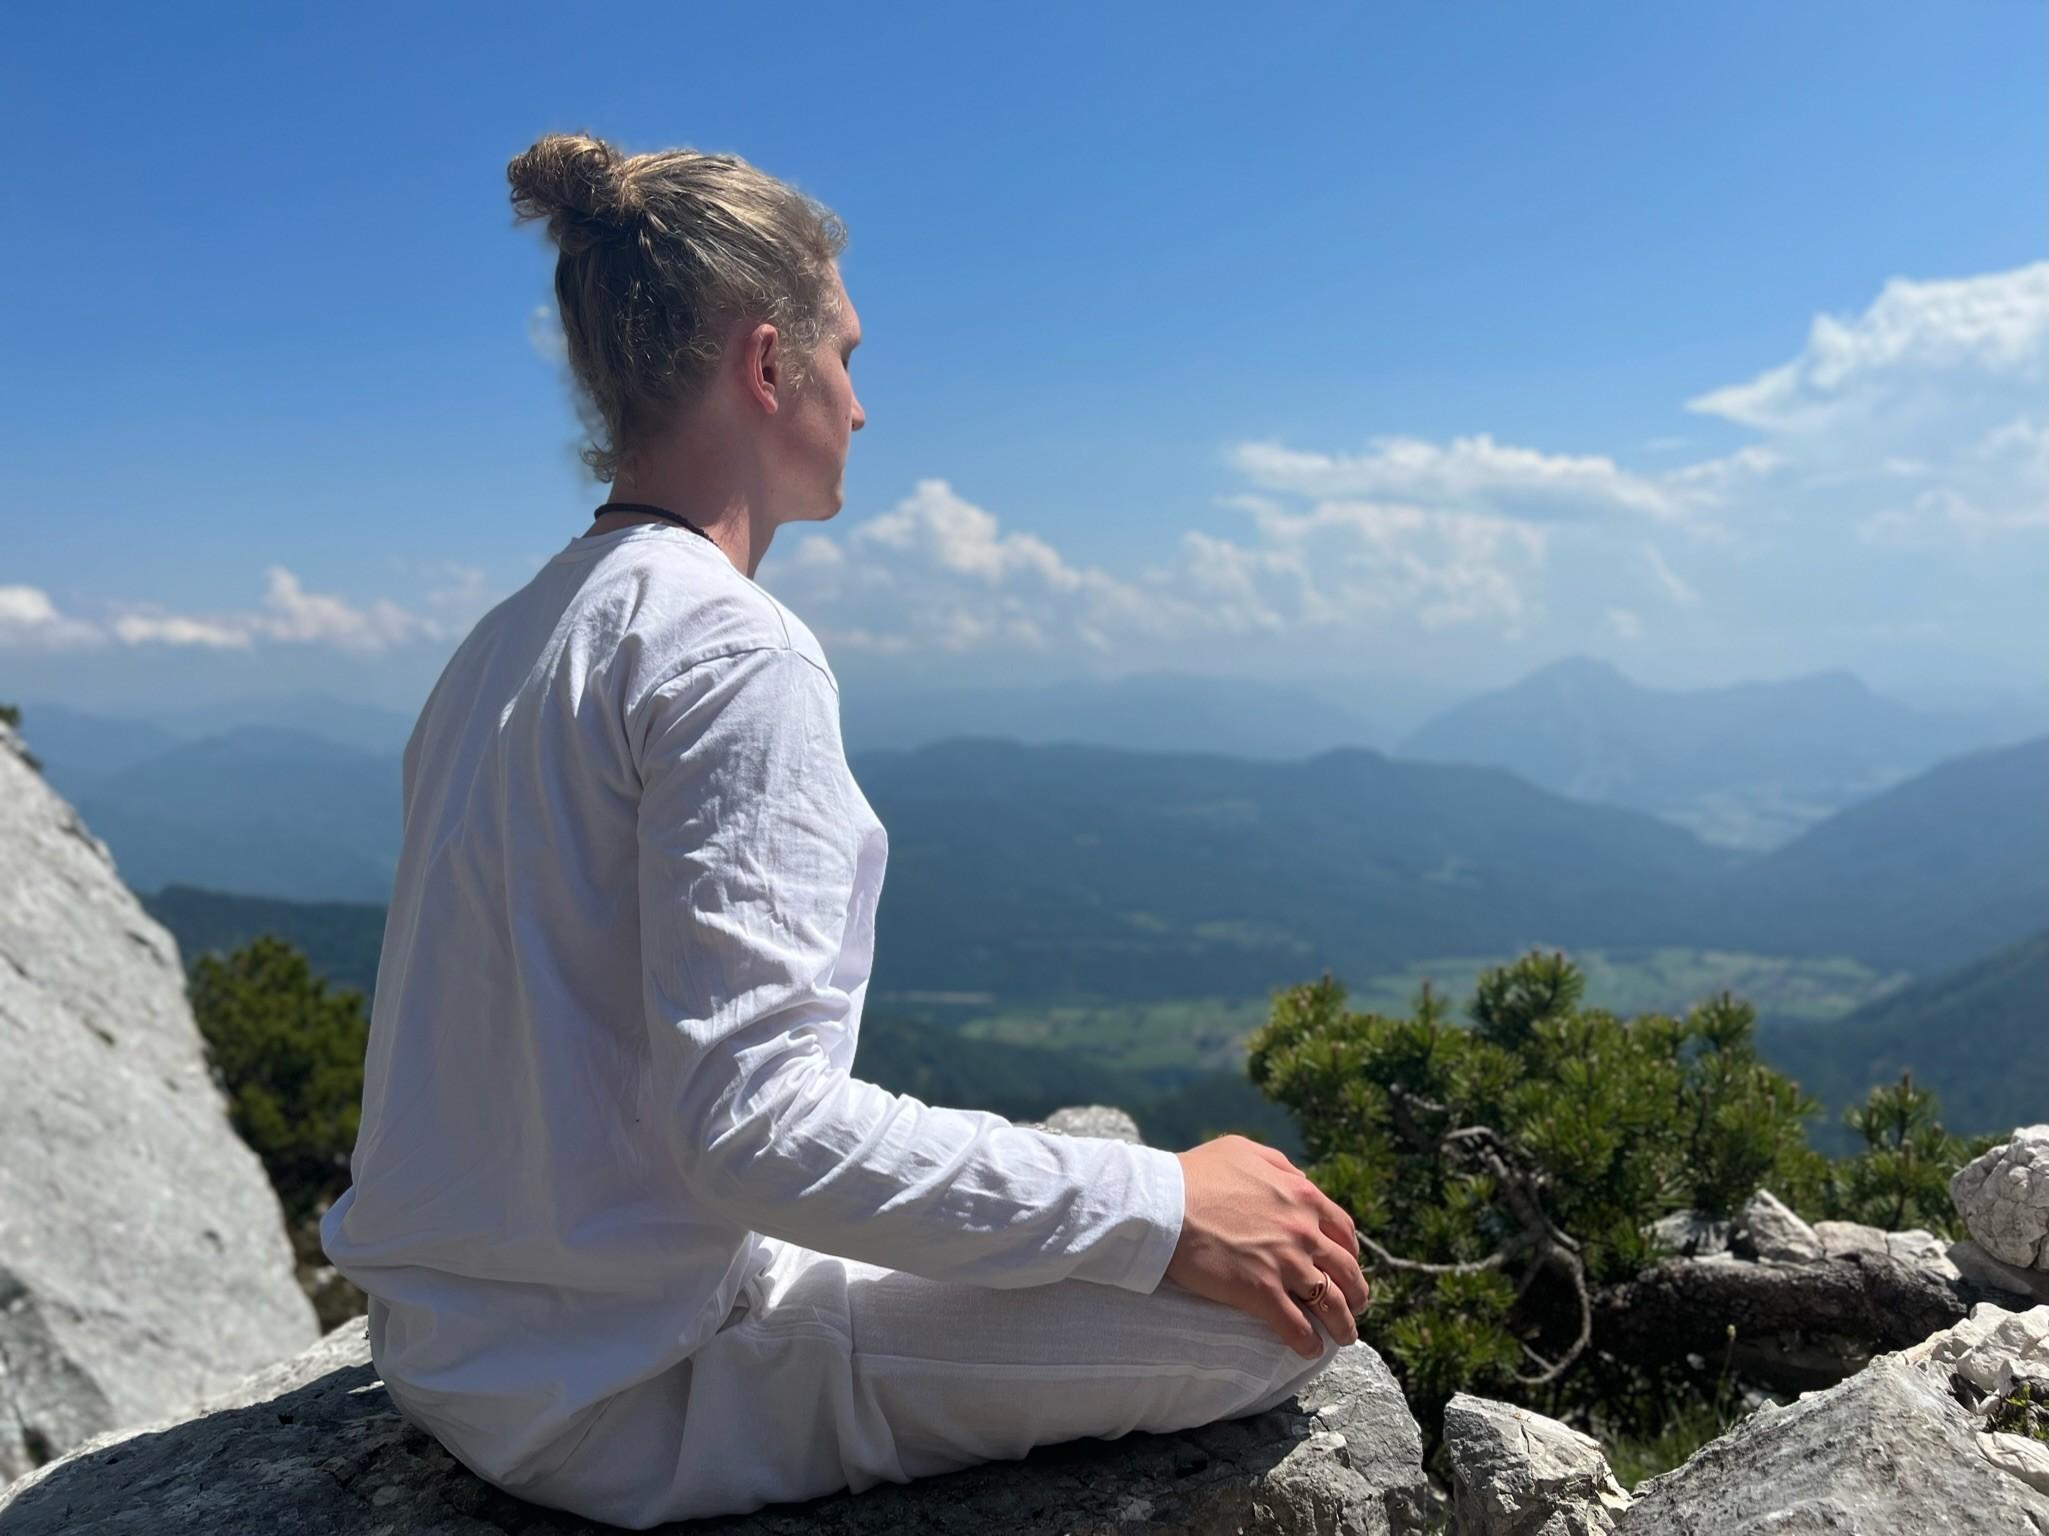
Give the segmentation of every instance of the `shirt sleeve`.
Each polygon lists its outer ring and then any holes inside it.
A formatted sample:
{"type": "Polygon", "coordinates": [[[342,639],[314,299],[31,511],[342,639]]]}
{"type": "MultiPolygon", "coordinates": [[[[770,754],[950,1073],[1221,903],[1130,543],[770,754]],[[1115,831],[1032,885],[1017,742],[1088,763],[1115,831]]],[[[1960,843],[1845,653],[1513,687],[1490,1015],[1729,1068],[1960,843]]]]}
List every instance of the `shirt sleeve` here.
{"type": "Polygon", "coordinates": [[[992,1113],[935,1107],[851,1076],[854,1037],[866,988],[866,951],[850,966],[845,957],[849,922],[872,923],[874,891],[858,892],[864,839],[883,835],[844,762],[836,688],[825,671],[796,650],[764,648],[698,663],[647,699],[637,749],[641,777],[638,835],[644,994],[658,1084],[688,1191],[699,1204],[748,1229],[822,1251],[941,1279],[1013,1288],[1077,1277],[1148,1293],[1159,1284],[1181,1234],[1184,1193],[1180,1163],[1171,1153],[1103,1138],[1069,1137],[1019,1127],[992,1113]]]}

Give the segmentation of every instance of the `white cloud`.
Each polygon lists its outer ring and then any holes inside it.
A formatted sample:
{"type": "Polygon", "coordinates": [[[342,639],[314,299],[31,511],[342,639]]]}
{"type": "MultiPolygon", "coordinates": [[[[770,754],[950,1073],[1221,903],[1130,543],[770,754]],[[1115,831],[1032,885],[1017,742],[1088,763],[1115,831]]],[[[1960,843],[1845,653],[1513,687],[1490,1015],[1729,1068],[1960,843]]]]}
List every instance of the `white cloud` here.
{"type": "Polygon", "coordinates": [[[939,480],[926,480],[904,501],[837,538],[812,533],[797,545],[786,566],[762,572],[834,645],[881,655],[916,650],[1118,653],[1150,647],[1162,657],[1183,641],[1385,626],[1409,631],[1485,623],[1513,630],[1534,612],[1528,584],[1544,559],[1548,531],[1513,519],[1380,502],[1325,500],[1295,512],[1270,496],[1232,498],[1233,506],[1250,514],[1250,535],[1235,539],[1187,529],[1170,557],[1129,582],[1072,561],[1035,534],[1004,530],[998,518],[939,480]]]}
{"type": "Polygon", "coordinates": [[[1676,573],[1656,546],[1646,542],[1643,552],[1659,587],[1672,602],[1681,606],[1694,606],[1700,601],[1697,591],[1676,573]]]}
{"type": "Polygon", "coordinates": [[[534,307],[527,316],[526,333],[530,346],[543,360],[556,365],[567,365],[567,343],[557,312],[552,305],[542,304],[534,307]]]}
{"type": "Polygon", "coordinates": [[[1411,437],[1373,438],[1364,454],[1340,455],[1299,451],[1274,442],[1243,442],[1229,449],[1230,463],[1262,489],[1313,497],[1388,497],[1418,504],[1542,520],[1570,520],[1622,513],[1675,522],[1687,516],[1687,499],[1661,484],[1623,469],[1607,456],[1552,454],[1496,442],[1490,434],[1480,434],[1441,444],[1411,437]]]}
{"type": "Polygon", "coordinates": [[[1471,513],[1439,511],[1401,503],[1325,500],[1298,514],[1270,508],[1252,513],[1260,540],[1247,552],[1246,569],[1285,577],[1285,587],[1269,582],[1268,592],[1293,600],[1282,610],[1293,623],[1346,625],[1406,615],[1430,629],[1475,622],[1495,622],[1511,630],[1531,613],[1530,580],[1544,561],[1547,530],[1515,519],[1471,513]]]}
{"type": "Polygon", "coordinates": [[[247,649],[251,643],[251,634],[244,628],[193,617],[145,610],[122,613],[113,622],[114,633],[125,644],[137,646],[156,644],[174,647],[192,647],[204,649],[247,649]]]}
{"type": "Polygon", "coordinates": [[[1953,489],[1945,487],[1924,491],[1909,504],[1889,506],[1874,513],[1856,525],[1859,538],[1873,546],[1903,549],[1977,548],[2000,534],[2021,528],[2049,528],[2049,504],[1990,511],[1953,489]]]}
{"type": "Polygon", "coordinates": [[[1634,640],[1640,637],[1644,628],[1642,618],[1634,611],[1620,608],[1608,608],[1604,614],[1604,622],[1609,631],[1618,638],[1624,640],[1634,640]]]}
{"type": "Polygon", "coordinates": [[[788,588],[803,593],[804,611],[818,613],[820,630],[848,648],[886,652],[928,645],[953,653],[991,649],[1108,651],[1117,635],[1166,635],[1188,618],[1171,594],[1148,590],[1064,559],[1048,542],[1028,533],[1003,531],[995,515],[961,497],[944,480],[926,479],[893,508],[855,527],[841,542],[825,534],[809,534],[794,548],[788,588]]]}
{"type": "Polygon", "coordinates": [[[437,637],[438,626],[384,599],[360,608],[337,596],[307,592],[293,573],[279,565],[266,569],[267,586],[262,611],[243,620],[250,631],[284,643],[325,644],[349,651],[376,652],[417,639],[437,637]]]}
{"type": "Polygon", "coordinates": [[[105,644],[105,634],[96,625],[65,615],[43,589],[25,585],[0,585],[0,646],[30,649],[70,649],[105,644]]]}
{"type": "Polygon", "coordinates": [[[1708,392],[1687,403],[1690,410],[1715,415],[1775,433],[1810,433],[1849,417],[1869,417],[1901,394],[1915,400],[1926,395],[1931,380],[1961,380],[1971,387],[1984,378],[2040,382],[2049,359],[2049,261],[2016,270],[1956,280],[1919,282],[1896,278],[1887,283],[1876,301],[1859,317],[1816,316],[1805,349],[1793,359],[1744,383],[1708,392]]]}
{"type": "Polygon", "coordinates": [[[493,599],[480,569],[444,566],[445,583],[426,593],[424,614],[383,598],[359,605],[337,595],[308,591],[295,573],[281,565],[267,568],[265,593],[256,609],[203,614],[178,612],[153,603],[114,603],[106,620],[99,622],[64,615],[42,589],[23,585],[0,586],[0,646],[48,649],[120,644],[202,650],[246,650],[259,644],[320,646],[360,655],[383,653],[417,642],[442,642],[461,637],[493,599]]]}

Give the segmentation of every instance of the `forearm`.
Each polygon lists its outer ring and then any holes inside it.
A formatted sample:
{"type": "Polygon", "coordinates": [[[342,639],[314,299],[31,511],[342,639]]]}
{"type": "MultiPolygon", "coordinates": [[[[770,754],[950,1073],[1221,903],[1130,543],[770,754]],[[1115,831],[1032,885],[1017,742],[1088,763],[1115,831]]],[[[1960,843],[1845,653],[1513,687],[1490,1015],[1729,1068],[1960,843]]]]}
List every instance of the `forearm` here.
{"type": "Polygon", "coordinates": [[[1184,1199],[1180,1162],[1167,1152],[1099,1138],[1069,1137],[1018,1127],[993,1114],[933,1107],[853,1077],[808,1052],[751,1081],[738,1080],[704,1107],[714,1129],[690,1164],[695,1196],[753,1230],[827,1252],[941,1279],[1013,1288],[1075,1277],[1149,1293],[1162,1276],[1180,1235],[1184,1199]]]}

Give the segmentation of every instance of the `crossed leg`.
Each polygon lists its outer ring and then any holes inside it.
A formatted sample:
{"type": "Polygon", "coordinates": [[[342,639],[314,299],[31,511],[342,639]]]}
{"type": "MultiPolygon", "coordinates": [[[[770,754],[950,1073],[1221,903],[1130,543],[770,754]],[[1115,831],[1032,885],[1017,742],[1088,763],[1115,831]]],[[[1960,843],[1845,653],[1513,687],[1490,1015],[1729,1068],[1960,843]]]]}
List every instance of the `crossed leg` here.
{"type": "Polygon", "coordinates": [[[1319,1328],[1323,1353],[1313,1361],[1292,1352],[1260,1320],[1165,1282],[1150,1296],[1080,1281],[1010,1290],[944,1283],[770,1241],[771,1259],[727,1325],[678,1369],[632,1389],[609,1404],[573,1455],[525,1496],[634,1529],[923,1477],[985,1461],[1019,1458],[1035,1446],[1087,1436],[1113,1438],[1135,1430],[1169,1431],[1261,1411],[1287,1398],[1328,1363],[1339,1346],[1319,1328]]]}

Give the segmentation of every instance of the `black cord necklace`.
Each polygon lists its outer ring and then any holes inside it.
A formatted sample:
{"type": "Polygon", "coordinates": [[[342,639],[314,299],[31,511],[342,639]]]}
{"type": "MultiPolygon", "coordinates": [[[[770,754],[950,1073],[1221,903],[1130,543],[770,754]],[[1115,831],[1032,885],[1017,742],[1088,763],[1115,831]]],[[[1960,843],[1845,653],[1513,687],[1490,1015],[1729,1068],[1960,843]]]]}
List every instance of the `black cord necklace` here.
{"type": "Polygon", "coordinates": [[[593,515],[594,519],[610,512],[616,512],[651,515],[686,529],[715,544],[708,533],[687,519],[667,509],[649,504],[616,501],[606,503],[598,507],[593,515]]]}

